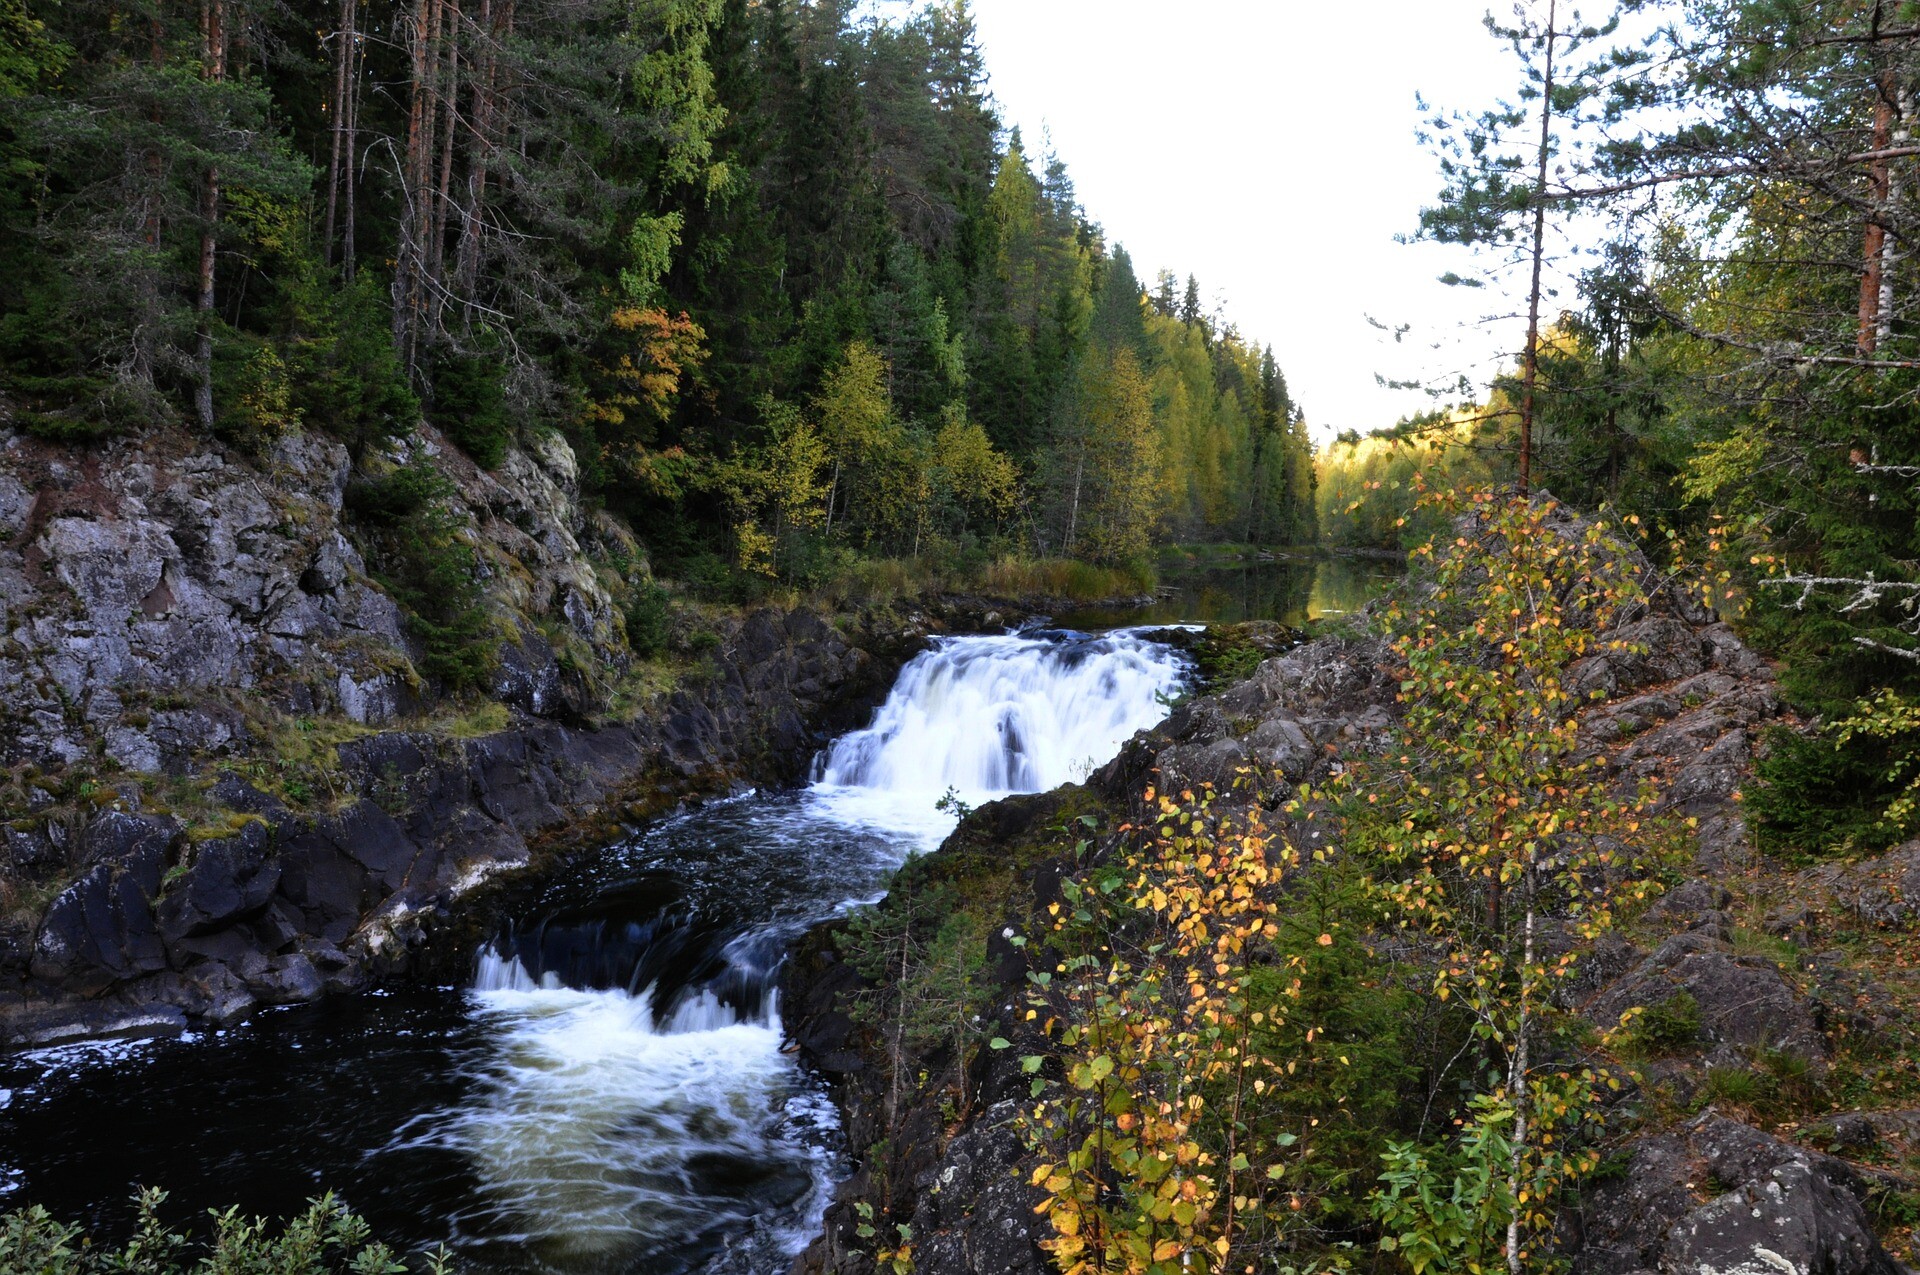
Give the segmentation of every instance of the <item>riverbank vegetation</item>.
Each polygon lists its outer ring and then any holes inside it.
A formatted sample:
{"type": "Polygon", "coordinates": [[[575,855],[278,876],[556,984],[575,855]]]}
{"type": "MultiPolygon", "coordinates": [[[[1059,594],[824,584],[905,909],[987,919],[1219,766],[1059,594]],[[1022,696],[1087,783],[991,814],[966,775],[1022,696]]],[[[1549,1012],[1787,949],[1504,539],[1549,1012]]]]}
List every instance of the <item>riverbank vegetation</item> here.
{"type": "Polygon", "coordinates": [[[1063,1272],[1345,1268],[1362,1236],[1419,1270],[1540,1269],[1563,1196],[1600,1163],[1599,1140],[1587,1128],[1619,1085],[1596,1036],[1566,1009],[1581,950],[1661,888],[1650,790],[1618,792],[1595,759],[1576,750],[1572,665],[1623,645],[1603,633],[1644,599],[1628,542],[1598,525],[1568,531],[1546,504],[1483,497],[1473,502],[1434,498],[1422,512],[1461,528],[1459,538],[1421,547],[1426,585],[1382,616],[1401,683],[1402,721],[1391,742],[1319,788],[1302,788],[1271,827],[1259,804],[1212,790],[1148,794],[1149,814],[1119,856],[1064,883],[1025,1014],[1033,1103],[1024,1118],[1054,1235],[1046,1244],[1063,1272]]]}
{"type": "MultiPolygon", "coordinates": [[[[484,468],[499,465],[512,443],[555,431],[570,442],[589,498],[630,522],[656,571],[709,598],[856,579],[872,559],[1004,575],[1026,560],[1092,563],[1140,574],[1154,544],[1170,538],[1292,544],[1314,539],[1311,447],[1275,357],[1204,303],[1197,280],[1145,279],[1079,201],[1064,161],[1001,125],[964,0],[870,17],[848,4],[683,0],[637,7],[519,0],[408,0],[400,5],[159,2],[132,21],[113,6],[10,0],[0,30],[0,404],[28,434],[79,445],[171,427],[260,454],[288,430],[322,430],[377,461],[424,420],[484,468]]],[[[462,601],[459,552],[418,553],[419,529],[370,516],[369,553],[411,607],[454,682],[474,611],[462,601]]]]}

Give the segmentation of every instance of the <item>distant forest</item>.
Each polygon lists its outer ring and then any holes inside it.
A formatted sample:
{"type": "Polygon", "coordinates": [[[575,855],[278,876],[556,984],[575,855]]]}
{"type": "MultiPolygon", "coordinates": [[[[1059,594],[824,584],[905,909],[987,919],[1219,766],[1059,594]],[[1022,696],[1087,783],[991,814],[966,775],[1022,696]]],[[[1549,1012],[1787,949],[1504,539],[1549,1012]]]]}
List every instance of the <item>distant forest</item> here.
{"type": "Polygon", "coordinates": [[[345,0],[286,4],[257,0],[0,0],[0,400],[29,433],[77,443],[172,426],[259,452],[290,429],[325,430],[377,467],[423,418],[486,467],[528,433],[557,430],[573,444],[588,492],[633,523],[661,570],[810,580],[858,555],[980,560],[1008,554],[1137,564],[1158,540],[1302,543],[1316,538],[1311,443],[1273,354],[1203,307],[1197,280],[1146,280],[1080,205],[1065,164],[1002,125],[965,0],[869,19],[841,0],[345,0]]]}

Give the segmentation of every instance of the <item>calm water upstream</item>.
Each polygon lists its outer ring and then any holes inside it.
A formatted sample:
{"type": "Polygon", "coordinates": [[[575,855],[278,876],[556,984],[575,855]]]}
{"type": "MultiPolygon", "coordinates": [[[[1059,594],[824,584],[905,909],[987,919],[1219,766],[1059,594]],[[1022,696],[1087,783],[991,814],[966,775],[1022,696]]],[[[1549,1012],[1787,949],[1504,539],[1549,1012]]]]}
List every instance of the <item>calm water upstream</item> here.
{"type": "Polygon", "coordinates": [[[1186,675],[1180,656],[1131,632],[1061,633],[946,639],[908,665],[870,727],[841,738],[817,761],[815,781],[802,790],[741,796],[675,817],[605,851],[550,889],[521,925],[477,955],[471,985],[361,996],[263,1014],[237,1028],[164,1040],[87,1045],[0,1059],[0,1207],[29,1200],[110,1231],[125,1227],[135,1184],[164,1187],[182,1220],[217,1204],[282,1215],[326,1187],[336,1190],[388,1240],[414,1249],[447,1242],[470,1270],[584,1272],[780,1271],[814,1232],[838,1167],[835,1116],[820,1087],[782,1048],[775,974],[792,940],[816,922],[873,897],[904,857],[936,847],[952,824],[934,805],[951,786],[971,803],[1073,781],[1159,717],[1186,675]]]}

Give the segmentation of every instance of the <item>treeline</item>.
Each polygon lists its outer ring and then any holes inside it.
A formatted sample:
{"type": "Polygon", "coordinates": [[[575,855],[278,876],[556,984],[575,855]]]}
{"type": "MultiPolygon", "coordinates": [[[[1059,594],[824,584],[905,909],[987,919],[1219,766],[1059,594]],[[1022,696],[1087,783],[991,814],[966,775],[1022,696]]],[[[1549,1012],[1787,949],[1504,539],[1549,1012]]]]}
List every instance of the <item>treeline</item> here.
{"type": "Polygon", "coordinates": [[[1166,276],[1152,295],[1079,204],[1063,162],[1031,155],[997,117],[965,0],[944,0],[894,20],[858,19],[847,0],[343,0],[289,5],[253,0],[0,0],[0,390],[30,432],[80,442],[171,423],[253,449],[294,428],[327,430],[365,458],[425,419],[485,466],[527,431],[558,430],[572,442],[592,493],[632,521],[658,562],[700,577],[749,570],[804,582],[857,553],[987,558],[1004,552],[1134,561],[1158,538],[1296,543],[1314,536],[1313,467],[1303,419],[1273,358],[1166,276]]]}
{"type": "Polygon", "coordinates": [[[1420,223],[1427,238],[1476,246],[1493,271],[1506,271],[1539,315],[1526,343],[1477,404],[1333,450],[1322,460],[1323,512],[1329,533],[1350,543],[1391,543],[1413,470],[1443,486],[1457,468],[1509,482],[1523,477],[1578,507],[1609,504],[1670,530],[1691,555],[1716,557],[1750,640],[1784,659],[1783,686],[1801,709],[1832,724],[1820,740],[1779,740],[1752,799],[1768,837],[1810,851],[1891,843],[1915,831],[1910,804],[1895,806],[1920,760],[1920,522],[1920,159],[1911,143],[1920,96],[1920,25],[1908,6],[1837,0],[1678,1],[1624,7],[1645,40],[1626,42],[1611,25],[1551,24],[1549,6],[1525,6],[1506,33],[1522,60],[1513,104],[1435,128],[1446,189],[1420,223]],[[1572,287],[1526,287],[1535,257],[1572,287]],[[1541,94],[1549,50],[1555,55],[1551,93],[1541,94]]]}

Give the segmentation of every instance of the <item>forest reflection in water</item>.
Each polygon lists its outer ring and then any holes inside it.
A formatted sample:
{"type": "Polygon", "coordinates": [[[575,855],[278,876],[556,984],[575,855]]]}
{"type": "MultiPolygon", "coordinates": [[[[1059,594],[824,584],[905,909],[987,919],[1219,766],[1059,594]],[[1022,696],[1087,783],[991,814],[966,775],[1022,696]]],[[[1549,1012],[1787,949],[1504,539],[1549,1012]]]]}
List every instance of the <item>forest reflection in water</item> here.
{"type": "Polygon", "coordinates": [[[1124,625],[1192,623],[1227,624],[1265,620],[1303,629],[1315,621],[1333,621],[1356,611],[1400,577],[1404,569],[1400,561],[1300,552],[1290,555],[1232,557],[1221,552],[1170,555],[1160,563],[1158,596],[1150,606],[1078,608],[1054,617],[1057,624],[1094,631],[1124,625]]]}

